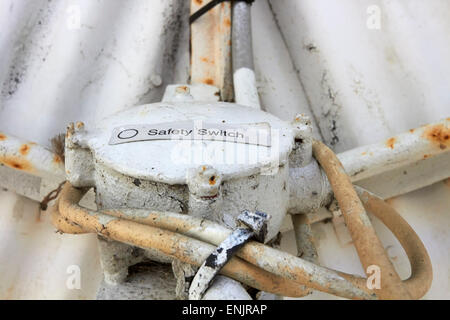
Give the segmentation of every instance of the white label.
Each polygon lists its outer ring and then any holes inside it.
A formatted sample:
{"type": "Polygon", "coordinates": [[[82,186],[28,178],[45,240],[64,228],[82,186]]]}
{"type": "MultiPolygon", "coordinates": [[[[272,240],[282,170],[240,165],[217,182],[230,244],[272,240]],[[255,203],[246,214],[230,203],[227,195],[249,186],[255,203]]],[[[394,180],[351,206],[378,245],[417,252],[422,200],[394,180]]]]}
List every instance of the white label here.
{"type": "Polygon", "coordinates": [[[271,147],[271,129],[269,123],[264,122],[260,123],[244,124],[211,123],[200,121],[183,121],[176,122],[153,124],[127,125],[119,127],[113,129],[112,135],[109,144],[113,145],[131,142],[155,140],[202,140],[223,141],[237,143],[257,145],[271,147]]]}

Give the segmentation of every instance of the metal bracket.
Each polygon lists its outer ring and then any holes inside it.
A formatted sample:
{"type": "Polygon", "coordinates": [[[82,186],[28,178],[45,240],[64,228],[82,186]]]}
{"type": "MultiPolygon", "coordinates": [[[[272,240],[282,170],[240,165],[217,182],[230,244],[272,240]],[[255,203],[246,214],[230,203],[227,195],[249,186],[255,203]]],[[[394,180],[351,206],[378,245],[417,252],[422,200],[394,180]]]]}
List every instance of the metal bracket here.
{"type": "Polygon", "coordinates": [[[189,300],[200,300],[216,276],[223,267],[246,242],[253,238],[259,241],[263,241],[267,233],[267,222],[270,218],[270,215],[260,212],[251,212],[246,210],[241,213],[237,219],[240,226],[233,231],[216,249],[204,262],[197,272],[193,280],[189,289],[189,300]]]}

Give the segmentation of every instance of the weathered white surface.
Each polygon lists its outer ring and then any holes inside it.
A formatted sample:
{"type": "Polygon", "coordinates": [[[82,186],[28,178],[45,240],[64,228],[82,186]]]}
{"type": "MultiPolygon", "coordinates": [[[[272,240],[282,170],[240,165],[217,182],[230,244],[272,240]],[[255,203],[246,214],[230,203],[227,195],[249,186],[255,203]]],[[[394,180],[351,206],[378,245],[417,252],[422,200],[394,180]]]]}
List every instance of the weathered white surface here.
{"type": "MultiPolygon", "coordinates": [[[[86,128],[86,134],[80,133],[75,139],[79,140],[81,145],[91,149],[96,160],[123,174],[133,177],[172,184],[186,184],[186,170],[197,168],[201,165],[212,165],[225,179],[229,179],[259,173],[262,168],[267,169],[272,166],[277,167],[286,163],[294,142],[293,130],[290,123],[281,121],[272,115],[254,108],[226,103],[194,103],[182,102],[174,103],[166,102],[162,103],[138,106],[116,114],[99,122],[97,128],[86,128]],[[208,141],[184,139],[156,140],[150,144],[145,142],[136,142],[113,145],[108,144],[114,129],[125,125],[155,124],[175,122],[195,121],[208,123],[221,123],[230,125],[266,123],[270,125],[271,135],[271,148],[264,146],[218,141],[208,141]]],[[[255,124],[255,130],[254,135],[262,133],[255,124]]]]}
{"type": "MultiPolygon", "coordinates": [[[[450,99],[448,87],[450,80],[450,43],[448,39],[450,24],[448,17],[450,3],[445,0],[427,1],[415,0],[407,1],[365,0],[361,1],[295,0],[290,2],[270,0],[270,4],[280,27],[293,64],[305,92],[307,100],[319,126],[325,142],[332,145],[336,151],[344,151],[354,147],[379,142],[393,135],[448,116],[450,99]]],[[[258,23],[264,23],[257,16],[253,19],[254,33],[258,33],[258,23]]],[[[269,40],[266,36],[264,44],[269,47],[269,40]]]]}
{"type": "MultiPolygon", "coordinates": [[[[381,141],[396,134],[449,116],[450,52],[449,2],[445,0],[423,1],[379,0],[345,1],[309,0],[270,1],[282,33],[277,29],[268,1],[258,0],[253,6],[253,38],[256,77],[263,109],[289,122],[298,113],[313,114],[326,142],[339,151],[381,141]],[[366,24],[371,16],[367,11],[371,5],[378,5],[381,14],[380,29],[369,29],[366,24]]],[[[90,125],[103,117],[131,106],[161,100],[165,84],[186,82],[188,77],[187,9],[178,7],[181,1],[136,0],[132,1],[88,1],[1,0],[0,5],[0,79],[1,85],[0,130],[49,146],[49,138],[64,131],[68,122],[81,120],[90,125]],[[179,30],[178,17],[184,18],[179,30]],[[171,46],[172,36],[178,40],[171,46]],[[77,6],[80,14],[78,25],[77,6]],[[172,49],[179,48],[175,55],[172,49]]],[[[0,296],[8,298],[93,298],[101,278],[95,236],[61,236],[43,219],[36,223],[36,203],[13,211],[17,196],[1,192],[0,296]],[[68,291],[65,286],[67,265],[77,264],[82,267],[82,291],[68,291]],[[17,221],[13,218],[15,212],[24,218],[17,221]]],[[[448,280],[450,242],[449,229],[449,185],[439,184],[397,198],[392,203],[416,230],[430,252],[434,270],[433,286],[425,298],[450,298],[448,280]]],[[[362,272],[353,247],[340,247],[331,223],[313,226],[318,238],[320,263],[349,272],[362,272]]],[[[382,239],[387,246],[393,244],[383,232],[382,239]]],[[[389,250],[395,257],[398,246],[389,250]]]]}
{"type": "Polygon", "coordinates": [[[235,88],[235,99],[236,103],[243,105],[252,107],[260,110],[260,103],[258,94],[256,86],[256,82],[255,75],[254,71],[248,68],[240,68],[234,72],[233,77],[234,84],[235,88]]]}
{"type": "Polygon", "coordinates": [[[95,235],[61,235],[55,232],[55,228],[51,225],[49,212],[40,212],[38,203],[5,191],[0,191],[0,262],[0,299],[93,299],[101,279],[101,272],[95,235]],[[75,277],[78,273],[80,275],[79,290],[75,277]]]}
{"type": "Polygon", "coordinates": [[[99,1],[81,0],[73,1],[19,0],[5,0],[0,2],[0,18],[2,30],[0,34],[0,79],[1,85],[0,124],[2,131],[48,146],[48,140],[56,134],[63,132],[70,121],[83,121],[90,124],[114,112],[141,103],[159,101],[167,84],[173,83],[176,64],[185,62],[188,44],[186,40],[182,50],[177,50],[179,42],[171,40],[183,38],[186,34],[181,27],[188,19],[187,7],[175,0],[163,1],[115,1],[103,0],[99,1]]]}

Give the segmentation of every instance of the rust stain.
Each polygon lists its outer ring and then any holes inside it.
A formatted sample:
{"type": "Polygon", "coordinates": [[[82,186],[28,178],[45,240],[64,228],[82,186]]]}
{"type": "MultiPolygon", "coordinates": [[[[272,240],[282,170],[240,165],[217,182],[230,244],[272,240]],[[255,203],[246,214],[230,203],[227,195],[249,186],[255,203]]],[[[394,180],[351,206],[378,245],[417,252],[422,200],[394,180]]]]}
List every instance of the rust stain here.
{"type": "Polygon", "coordinates": [[[450,188],[450,178],[448,178],[444,180],[444,184],[448,187],[450,188]]]}
{"type": "Polygon", "coordinates": [[[364,155],[367,155],[367,152],[363,152],[360,154],[364,155]]]}
{"type": "Polygon", "coordinates": [[[54,163],[61,163],[62,161],[61,157],[57,155],[54,155],[53,160],[54,163]]]}
{"type": "Polygon", "coordinates": [[[423,159],[426,159],[430,157],[430,155],[426,154],[423,156],[423,159]]]}
{"type": "Polygon", "coordinates": [[[0,163],[2,163],[7,166],[11,168],[28,172],[32,172],[34,170],[32,164],[28,161],[16,156],[4,156],[0,157],[0,163]]]}
{"type": "Polygon", "coordinates": [[[30,146],[28,144],[24,144],[20,147],[19,151],[21,155],[25,156],[29,153],[30,149],[30,146]]]}
{"type": "Polygon", "coordinates": [[[1,133],[0,134],[0,141],[3,141],[7,139],[7,136],[1,133]]]}
{"type": "Polygon", "coordinates": [[[195,0],[195,3],[198,5],[202,5],[203,1],[204,0],[195,0]]]}
{"type": "Polygon", "coordinates": [[[410,129],[409,131],[410,133],[414,133],[415,129],[410,129]]]}
{"type": "Polygon", "coordinates": [[[437,125],[431,126],[425,129],[425,130],[422,136],[423,137],[431,142],[441,149],[443,150],[450,146],[450,128],[448,127],[443,124],[439,124],[437,125]]]}
{"type": "Polygon", "coordinates": [[[213,85],[214,84],[214,80],[210,78],[208,78],[204,80],[204,83],[209,85],[213,85]]]}
{"type": "Polygon", "coordinates": [[[201,57],[200,60],[205,63],[214,64],[214,60],[210,59],[206,57],[201,57]]]}
{"type": "Polygon", "coordinates": [[[228,18],[227,17],[224,21],[224,25],[227,27],[230,27],[231,25],[231,20],[228,18]]]}
{"type": "Polygon", "coordinates": [[[217,177],[214,176],[210,177],[209,182],[210,185],[215,185],[216,183],[216,178],[217,177]]]}
{"type": "Polygon", "coordinates": [[[77,122],[76,125],[77,130],[78,129],[82,129],[84,127],[84,123],[82,122],[77,122]]]}
{"type": "Polygon", "coordinates": [[[176,91],[180,93],[185,93],[189,92],[189,88],[186,86],[180,86],[176,88],[176,91]]]}
{"type": "Polygon", "coordinates": [[[393,137],[391,138],[389,138],[386,142],[387,147],[392,148],[390,149],[394,149],[394,145],[396,141],[397,140],[393,137]]]}

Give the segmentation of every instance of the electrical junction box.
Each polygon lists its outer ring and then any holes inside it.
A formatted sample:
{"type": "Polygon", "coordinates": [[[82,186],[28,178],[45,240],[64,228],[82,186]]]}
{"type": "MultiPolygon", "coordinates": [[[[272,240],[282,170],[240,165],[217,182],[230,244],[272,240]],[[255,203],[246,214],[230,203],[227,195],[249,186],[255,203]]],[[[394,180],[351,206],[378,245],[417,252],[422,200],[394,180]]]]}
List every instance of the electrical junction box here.
{"type": "Polygon", "coordinates": [[[76,187],[95,187],[96,201],[99,210],[118,208],[136,208],[175,212],[209,219],[232,228],[236,226],[236,218],[243,210],[260,211],[270,214],[271,218],[268,224],[266,242],[276,236],[287,212],[289,203],[289,159],[297,137],[302,134],[302,127],[283,121],[264,111],[232,103],[219,102],[215,87],[203,85],[181,86],[174,85],[168,87],[162,102],[138,106],[115,114],[98,123],[97,128],[87,128],[81,123],[69,126],[66,140],[66,172],[68,181],[76,187]]]}

